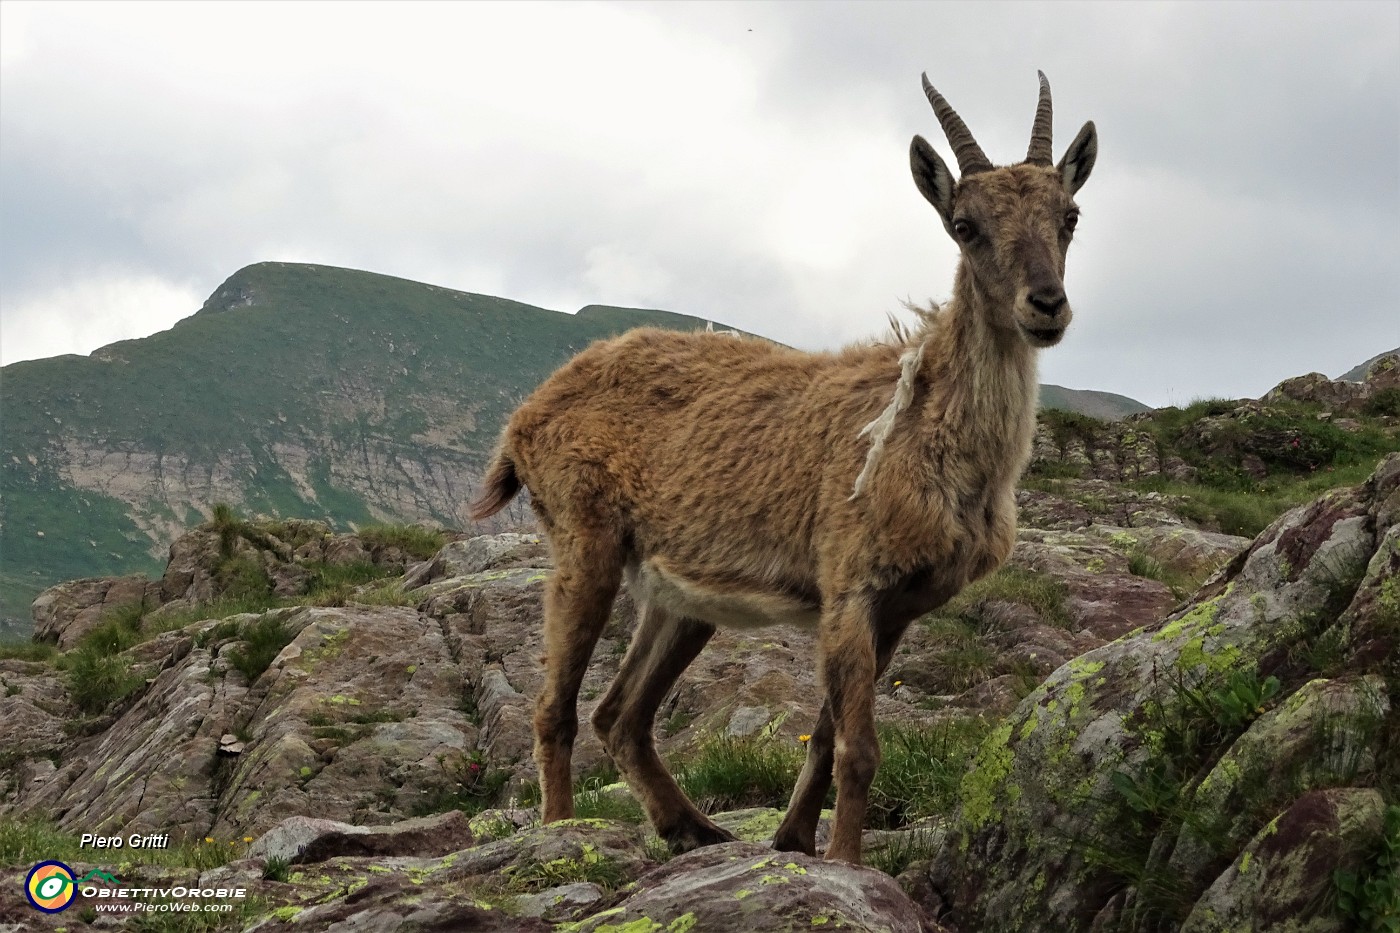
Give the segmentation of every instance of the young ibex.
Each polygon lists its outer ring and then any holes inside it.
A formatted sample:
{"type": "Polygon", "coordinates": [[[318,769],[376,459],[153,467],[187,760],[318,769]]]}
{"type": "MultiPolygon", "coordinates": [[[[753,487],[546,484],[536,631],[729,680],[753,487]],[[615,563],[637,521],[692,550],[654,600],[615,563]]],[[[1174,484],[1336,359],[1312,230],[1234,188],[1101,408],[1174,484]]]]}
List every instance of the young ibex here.
{"type": "Polygon", "coordinates": [[[1014,485],[1029,457],[1037,400],[1036,350],[1058,343],[1072,315],[1062,285],[1065,257],[1079,212],[1073,199],[1096,161],[1096,128],[1087,122],[1057,166],[1051,162],[1051,92],[1044,74],[1026,161],[994,168],[954,110],[924,77],[923,86],[962,170],[957,181],[929,143],[915,135],[910,152],[914,180],[962,251],[951,301],[892,342],[814,354],[716,334],[641,329],[590,346],[541,385],[511,417],[471,515],[479,521],[501,509],[525,485],[551,546],[557,568],[545,593],[546,677],[533,717],[545,823],[573,816],[570,763],[577,728],[576,699],[587,664],[624,576],[640,608],[640,622],[615,680],[592,717],[594,728],[662,836],[678,851],[733,838],[688,801],[654,749],[653,715],[673,684],[720,626],[752,627],[782,622],[816,628],[825,699],[788,812],[775,836],[776,848],[814,853],[818,814],[834,775],[839,790],[827,857],[859,863],[868,792],[880,758],[874,715],[875,683],[909,623],[1000,565],[1012,550],[1015,524],[1014,485]]]}

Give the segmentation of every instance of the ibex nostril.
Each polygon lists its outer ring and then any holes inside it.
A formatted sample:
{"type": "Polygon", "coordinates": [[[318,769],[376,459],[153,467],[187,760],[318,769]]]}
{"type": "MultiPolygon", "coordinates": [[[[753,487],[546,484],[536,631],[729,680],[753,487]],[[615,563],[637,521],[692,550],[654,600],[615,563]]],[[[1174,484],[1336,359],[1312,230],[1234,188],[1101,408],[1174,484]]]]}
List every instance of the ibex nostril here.
{"type": "Polygon", "coordinates": [[[1057,316],[1067,301],[1063,291],[1059,289],[1046,289],[1038,292],[1033,292],[1028,295],[1028,301],[1038,310],[1052,317],[1057,316]]]}

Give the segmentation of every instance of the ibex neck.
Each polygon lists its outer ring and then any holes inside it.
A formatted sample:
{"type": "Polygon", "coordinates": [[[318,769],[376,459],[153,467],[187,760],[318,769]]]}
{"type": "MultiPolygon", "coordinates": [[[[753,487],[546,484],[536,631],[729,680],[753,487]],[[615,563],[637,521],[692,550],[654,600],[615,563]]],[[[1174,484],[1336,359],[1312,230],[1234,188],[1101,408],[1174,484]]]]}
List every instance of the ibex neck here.
{"type": "Polygon", "coordinates": [[[969,462],[986,466],[991,480],[1016,480],[1028,456],[1034,428],[1038,388],[1036,376],[1036,351],[1017,334],[992,322],[1010,320],[1006,308],[994,308],[960,269],[953,299],[941,312],[940,337],[929,346],[923,362],[929,423],[940,423],[939,434],[959,449],[969,462]]]}

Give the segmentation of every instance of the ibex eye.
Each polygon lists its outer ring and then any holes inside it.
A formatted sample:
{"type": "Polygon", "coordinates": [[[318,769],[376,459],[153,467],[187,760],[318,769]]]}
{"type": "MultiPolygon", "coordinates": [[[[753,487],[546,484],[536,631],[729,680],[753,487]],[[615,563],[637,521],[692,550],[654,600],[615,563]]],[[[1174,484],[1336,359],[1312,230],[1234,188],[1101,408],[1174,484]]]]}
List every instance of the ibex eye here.
{"type": "Polygon", "coordinates": [[[968,222],[964,220],[956,220],[953,225],[954,234],[961,240],[965,242],[971,240],[975,235],[975,228],[968,222]]]}
{"type": "Polygon", "coordinates": [[[1072,231],[1074,230],[1077,224],[1079,217],[1078,212],[1071,212],[1066,214],[1064,221],[1064,225],[1067,230],[1072,231]]]}

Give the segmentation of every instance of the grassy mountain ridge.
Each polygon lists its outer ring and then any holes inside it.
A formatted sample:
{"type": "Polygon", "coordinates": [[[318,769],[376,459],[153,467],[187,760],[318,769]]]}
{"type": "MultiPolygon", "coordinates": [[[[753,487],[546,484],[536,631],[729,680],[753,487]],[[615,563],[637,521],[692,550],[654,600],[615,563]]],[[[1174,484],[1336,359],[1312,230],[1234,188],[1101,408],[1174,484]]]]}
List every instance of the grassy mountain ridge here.
{"type": "Polygon", "coordinates": [[[1113,393],[1095,390],[1075,390],[1051,384],[1041,384],[1038,403],[1041,409],[1053,409],[1075,412],[1104,420],[1117,420],[1132,414],[1149,411],[1150,407],[1129,397],[1113,393]]]}

